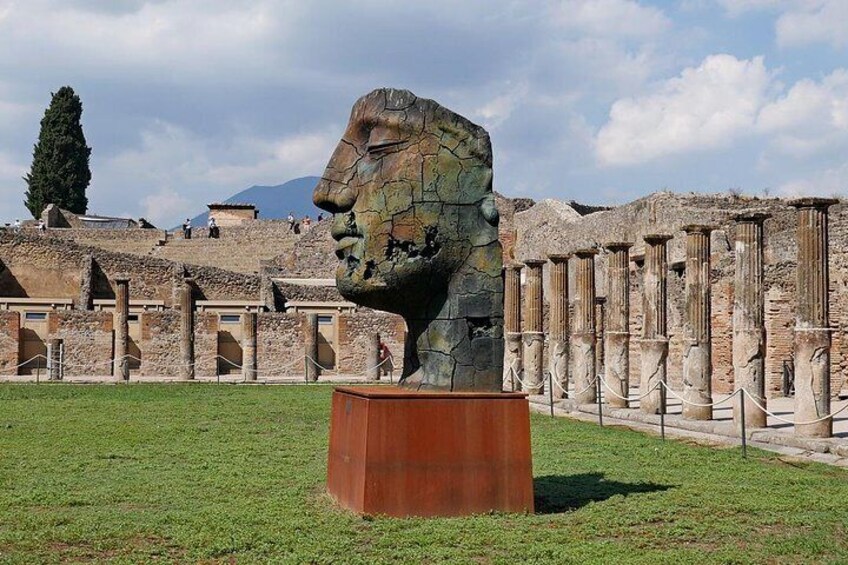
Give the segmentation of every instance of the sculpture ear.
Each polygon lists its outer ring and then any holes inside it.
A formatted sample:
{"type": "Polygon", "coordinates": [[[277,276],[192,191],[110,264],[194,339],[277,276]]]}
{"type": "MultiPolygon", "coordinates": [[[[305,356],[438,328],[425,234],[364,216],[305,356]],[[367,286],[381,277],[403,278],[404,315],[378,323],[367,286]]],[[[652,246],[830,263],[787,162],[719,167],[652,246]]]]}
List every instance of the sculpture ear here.
{"type": "Polygon", "coordinates": [[[494,194],[488,194],[480,201],[480,208],[483,216],[490,225],[496,227],[499,222],[499,214],[495,202],[494,194]]]}

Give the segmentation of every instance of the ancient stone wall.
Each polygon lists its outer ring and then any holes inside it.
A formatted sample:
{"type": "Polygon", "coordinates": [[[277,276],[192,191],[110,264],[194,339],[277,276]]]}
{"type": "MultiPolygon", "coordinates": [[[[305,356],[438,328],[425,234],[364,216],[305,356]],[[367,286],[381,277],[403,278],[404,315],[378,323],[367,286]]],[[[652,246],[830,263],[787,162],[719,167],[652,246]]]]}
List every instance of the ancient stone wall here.
{"type": "Polygon", "coordinates": [[[305,316],[302,314],[269,312],[257,314],[257,370],[260,377],[267,377],[296,375],[304,372],[304,354],[305,316]]]}
{"type": "Polygon", "coordinates": [[[13,311],[0,311],[0,374],[5,375],[15,374],[15,370],[16,366],[19,362],[20,342],[20,313],[13,311]]]}
{"type": "Polygon", "coordinates": [[[349,314],[340,314],[338,321],[338,349],[337,364],[339,372],[350,374],[363,374],[367,368],[368,352],[370,345],[370,336],[375,332],[379,334],[393,356],[394,370],[395,377],[399,376],[402,370],[404,354],[405,326],[403,319],[399,316],[392,314],[365,309],[349,314]]]}
{"type": "Polygon", "coordinates": [[[142,353],[142,358],[140,372],[142,376],[166,376],[176,378],[180,376],[180,312],[175,310],[157,312],[145,312],[140,315],[139,319],[141,326],[141,336],[139,347],[142,353]]]}
{"type": "Polygon", "coordinates": [[[216,374],[217,367],[219,319],[219,314],[212,312],[194,312],[194,342],[195,364],[195,376],[210,376],[216,374]]]}
{"type": "Polygon", "coordinates": [[[48,339],[58,338],[63,340],[64,348],[64,376],[92,375],[102,376],[112,374],[113,344],[113,314],[109,312],[99,312],[70,310],[50,312],[48,316],[48,339]]]}

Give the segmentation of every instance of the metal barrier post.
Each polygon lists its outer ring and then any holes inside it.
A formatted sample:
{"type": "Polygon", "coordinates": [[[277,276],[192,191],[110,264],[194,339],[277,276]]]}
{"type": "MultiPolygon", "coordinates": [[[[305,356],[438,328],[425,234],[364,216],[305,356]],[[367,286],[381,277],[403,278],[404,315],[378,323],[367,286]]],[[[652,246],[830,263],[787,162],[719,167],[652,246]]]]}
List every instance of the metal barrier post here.
{"type": "Polygon", "coordinates": [[[40,358],[36,358],[36,384],[39,384],[40,380],[40,358]]]}
{"type": "Polygon", "coordinates": [[[550,410],[550,414],[552,418],[554,416],[554,412],[553,389],[553,377],[552,372],[548,372],[549,382],[549,390],[550,410]]]}
{"type": "Polygon", "coordinates": [[[665,422],[666,402],[666,398],[664,385],[663,381],[659,381],[660,393],[660,415],[661,437],[664,442],[665,440],[665,422]]]}
{"type": "Polygon", "coordinates": [[[596,394],[598,410],[598,418],[600,427],[603,427],[602,402],[601,395],[602,393],[601,382],[600,378],[596,376],[596,394]]]}
{"type": "Polygon", "coordinates": [[[741,428],[741,434],[742,450],[743,458],[747,458],[747,441],[746,432],[745,399],[745,388],[740,389],[740,406],[741,428]]]}

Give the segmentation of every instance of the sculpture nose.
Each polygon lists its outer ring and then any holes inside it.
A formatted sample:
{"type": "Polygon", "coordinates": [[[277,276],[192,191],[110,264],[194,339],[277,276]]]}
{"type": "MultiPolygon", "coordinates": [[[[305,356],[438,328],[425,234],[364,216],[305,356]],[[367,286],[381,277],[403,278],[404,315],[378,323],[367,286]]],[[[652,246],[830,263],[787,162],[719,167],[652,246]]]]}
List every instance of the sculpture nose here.
{"type": "Polygon", "coordinates": [[[316,206],[333,214],[344,213],[350,210],[356,201],[357,191],[348,184],[334,179],[327,176],[327,171],[318,183],[313,193],[313,201],[316,206]]]}
{"type": "Polygon", "coordinates": [[[353,181],[356,171],[356,165],[360,157],[357,150],[353,144],[348,142],[343,138],[332,155],[322,176],[313,193],[313,201],[316,206],[334,214],[347,212],[352,208],[358,195],[358,191],[353,185],[353,181]]]}

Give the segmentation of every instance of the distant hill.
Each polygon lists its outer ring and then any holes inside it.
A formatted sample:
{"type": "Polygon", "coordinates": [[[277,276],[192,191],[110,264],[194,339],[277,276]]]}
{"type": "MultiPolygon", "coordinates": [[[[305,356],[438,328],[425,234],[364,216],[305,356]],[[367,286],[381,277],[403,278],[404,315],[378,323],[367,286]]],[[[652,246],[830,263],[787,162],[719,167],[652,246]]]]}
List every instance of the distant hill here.
{"type": "MultiPolygon", "coordinates": [[[[229,203],[249,203],[257,206],[260,219],[284,219],[291,211],[298,219],[308,215],[315,219],[320,210],[312,204],[312,193],[320,177],[309,176],[291,180],[282,184],[274,186],[253,186],[235,194],[222,202],[229,203]]],[[[193,226],[206,226],[208,215],[208,211],[194,217],[191,222],[193,226]]]]}

